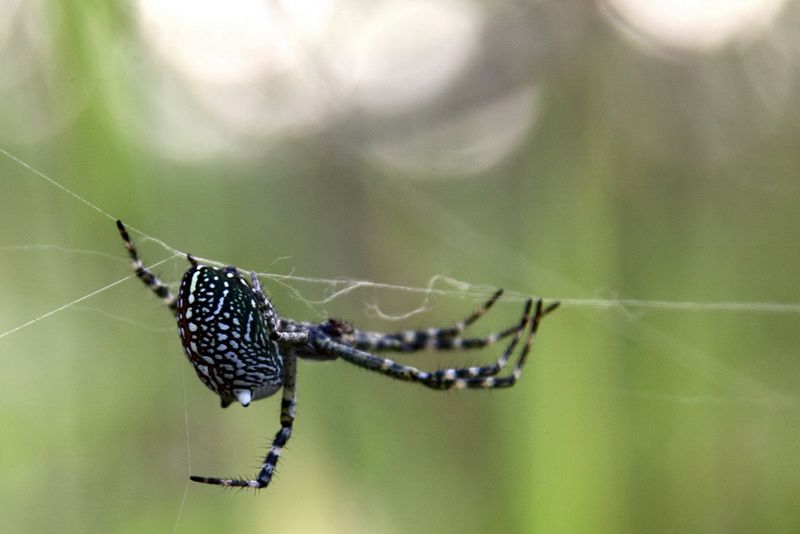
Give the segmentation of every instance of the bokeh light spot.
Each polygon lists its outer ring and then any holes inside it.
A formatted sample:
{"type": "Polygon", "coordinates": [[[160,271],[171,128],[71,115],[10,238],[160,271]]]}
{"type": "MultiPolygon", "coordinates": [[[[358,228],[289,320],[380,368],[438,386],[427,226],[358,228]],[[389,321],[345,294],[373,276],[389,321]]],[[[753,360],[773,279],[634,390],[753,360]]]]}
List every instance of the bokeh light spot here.
{"type": "Polygon", "coordinates": [[[350,61],[343,66],[343,77],[349,78],[359,105],[373,112],[398,112],[427,101],[444,91],[463,69],[476,49],[479,33],[481,17],[476,8],[468,2],[431,2],[419,0],[411,0],[406,2],[388,3],[366,23],[354,42],[350,61]]]}
{"type": "Polygon", "coordinates": [[[669,48],[699,51],[709,51],[725,45],[735,39],[744,39],[761,33],[772,23],[784,4],[783,0],[602,0],[603,11],[619,30],[628,36],[635,37],[640,44],[655,45],[669,48]]]}

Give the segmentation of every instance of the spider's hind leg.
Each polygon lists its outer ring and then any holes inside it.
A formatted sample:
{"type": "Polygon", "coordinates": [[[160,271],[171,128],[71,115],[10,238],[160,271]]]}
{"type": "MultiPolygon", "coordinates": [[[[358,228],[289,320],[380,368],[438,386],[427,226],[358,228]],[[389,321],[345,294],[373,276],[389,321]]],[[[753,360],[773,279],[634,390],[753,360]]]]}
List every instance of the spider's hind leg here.
{"type": "Polygon", "coordinates": [[[280,419],[281,428],[276,434],[258,473],[254,479],[221,478],[200,476],[190,476],[191,481],[227,487],[235,487],[259,489],[268,486],[276,470],[277,464],[283,450],[291,436],[295,416],[296,400],[295,382],[296,378],[296,357],[292,354],[286,354],[283,359],[284,363],[285,376],[284,380],[280,419]]]}
{"type": "MultiPolygon", "coordinates": [[[[159,297],[172,312],[176,314],[177,308],[176,299],[171,292],[166,284],[165,284],[143,264],[138,252],[121,220],[117,220],[116,224],[126,248],[128,250],[136,276],[159,297]]],[[[195,263],[192,257],[188,256],[190,262],[195,263]]]]}

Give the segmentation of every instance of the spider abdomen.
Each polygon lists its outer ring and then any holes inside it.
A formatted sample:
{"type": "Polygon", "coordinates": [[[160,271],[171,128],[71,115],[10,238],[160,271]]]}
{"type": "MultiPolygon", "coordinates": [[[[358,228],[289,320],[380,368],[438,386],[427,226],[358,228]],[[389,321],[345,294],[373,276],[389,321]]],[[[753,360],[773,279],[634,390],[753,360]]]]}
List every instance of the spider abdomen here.
{"type": "Polygon", "coordinates": [[[233,266],[219,269],[205,265],[196,264],[186,271],[181,281],[177,302],[177,316],[178,328],[184,350],[199,377],[208,387],[222,398],[224,406],[235,398],[246,407],[251,401],[266,397],[277,391],[283,385],[283,367],[278,345],[270,337],[270,331],[253,290],[233,266]]]}

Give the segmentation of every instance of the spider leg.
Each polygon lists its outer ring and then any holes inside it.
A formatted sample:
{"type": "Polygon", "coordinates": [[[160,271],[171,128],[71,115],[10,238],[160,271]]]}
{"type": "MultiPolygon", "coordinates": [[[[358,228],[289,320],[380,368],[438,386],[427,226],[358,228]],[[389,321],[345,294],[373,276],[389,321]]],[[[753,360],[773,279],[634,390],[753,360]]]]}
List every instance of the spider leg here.
{"type": "MultiPolygon", "coordinates": [[[[434,351],[467,350],[483,348],[492,345],[509,336],[516,333],[521,326],[513,325],[501,331],[492,333],[482,337],[468,338],[460,335],[468,326],[484,315],[501,294],[503,290],[498,290],[492,298],[465,320],[450,328],[433,328],[425,330],[412,330],[390,334],[354,329],[349,338],[344,341],[360,350],[373,351],[414,352],[424,350],[434,351]]],[[[560,303],[556,302],[549,305],[542,310],[542,316],[546,315],[555,309],[560,303]]]]}
{"type": "Polygon", "coordinates": [[[465,319],[449,327],[402,331],[393,333],[388,333],[354,330],[347,342],[360,350],[369,351],[383,351],[412,352],[424,350],[465,350],[484,347],[512,334],[518,329],[516,325],[497,333],[480,338],[465,338],[459,337],[469,326],[487,313],[504,292],[499,288],[490,298],[465,319]]]}
{"type": "Polygon", "coordinates": [[[354,365],[401,380],[420,383],[425,386],[433,389],[442,390],[453,388],[480,388],[484,389],[510,387],[516,383],[526,362],[541,319],[545,314],[555,309],[557,303],[544,307],[542,300],[537,299],[532,317],[530,313],[534,301],[530,300],[526,303],[526,313],[521,322],[522,326],[512,339],[507,348],[494,365],[483,367],[445,369],[431,372],[421,370],[414,367],[400,364],[339,342],[327,336],[319,330],[312,330],[309,335],[309,343],[320,352],[337,356],[354,365]],[[530,325],[521,353],[511,374],[503,377],[494,376],[501,369],[516,347],[521,337],[522,331],[530,325]]]}
{"type": "Polygon", "coordinates": [[[279,321],[278,314],[268,297],[263,292],[257,273],[254,271],[250,273],[252,286],[261,303],[266,321],[270,331],[277,332],[279,328],[279,321]]]}
{"type": "MultiPolygon", "coordinates": [[[[167,285],[163,283],[160,279],[145,266],[142,261],[135,246],[131,240],[128,233],[121,220],[117,220],[116,224],[126,248],[131,258],[133,267],[138,278],[157,295],[172,312],[176,315],[177,309],[176,299],[171,293],[167,285]]],[[[189,261],[193,263],[193,259],[189,256],[189,261]]]]}
{"type": "MultiPolygon", "coordinates": [[[[316,327],[321,328],[332,337],[338,338],[342,336],[354,336],[355,340],[347,337],[346,341],[363,350],[398,350],[399,345],[405,345],[404,351],[421,350],[429,347],[428,338],[453,338],[457,336],[488,311],[504,292],[499,288],[490,298],[469,316],[452,327],[402,331],[393,333],[375,332],[352,329],[347,325],[336,320],[329,320],[322,324],[318,324],[278,317],[279,329],[283,331],[303,331],[316,327]],[[330,330],[338,325],[346,327],[340,333],[335,333],[330,330]],[[419,347],[411,349],[410,344],[419,347]]],[[[511,328],[507,331],[503,331],[503,335],[508,335],[513,332],[515,328],[511,328]]],[[[258,287],[254,281],[254,287],[258,287]]]]}
{"type": "Polygon", "coordinates": [[[433,350],[465,349],[485,346],[513,333],[513,338],[504,351],[494,364],[483,366],[476,366],[446,370],[434,371],[430,373],[434,378],[453,377],[458,379],[491,376],[496,375],[505,365],[518,344],[522,334],[530,320],[530,316],[532,305],[532,299],[527,299],[523,312],[518,324],[509,328],[498,334],[494,334],[482,338],[470,339],[454,338],[460,342],[458,345],[450,344],[443,347],[440,343],[429,348],[433,350]]]}
{"type": "Polygon", "coordinates": [[[294,344],[301,344],[306,342],[308,337],[306,332],[299,330],[295,331],[286,329],[276,310],[267,296],[263,292],[257,273],[253,271],[251,274],[251,279],[253,290],[258,298],[273,341],[294,344]]]}
{"type": "Polygon", "coordinates": [[[194,476],[189,476],[192,481],[215,485],[231,487],[264,488],[269,484],[274,473],[282,451],[291,436],[295,416],[296,396],[296,357],[288,352],[283,358],[285,376],[284,380],[280,419],[281,427],[275,436],[258,474],[255,478],[251,480],[194,476]]]}

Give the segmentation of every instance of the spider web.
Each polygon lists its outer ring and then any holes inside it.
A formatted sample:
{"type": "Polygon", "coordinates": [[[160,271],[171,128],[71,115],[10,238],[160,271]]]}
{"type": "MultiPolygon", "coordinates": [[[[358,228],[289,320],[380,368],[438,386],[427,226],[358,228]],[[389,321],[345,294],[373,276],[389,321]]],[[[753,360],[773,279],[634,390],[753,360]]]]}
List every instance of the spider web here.
{"type": "MultiPolygon", "coordinates": [[[[421,295],[422,301],[419,306],[402,313],[385,313],[377,303],[365,303],[365,313],[385,321],[399,321],[430,310],[430,298],[434,295],[468,298],[478,301],[492,294],[494,287],[474,284],[443,275],[434,275],[425,286],[410,286],[341,277],[336,279],[261,271],[258,275],[286,287],[294,298],[308,306],[312,310],[363,289],[375,289],[421,295]],[[315,285],[322,288],[322,298],[310,298],[296,287],[296,283],[315,285]]],[[[633,320],[647,310],[759,314],[800,314],[800,303],[788,303],[765,301],[677,301],[622,298],[596,298],[561,296],[542,296],[547,301],[558,300],[565,307],[594,309],[600,311],[616,311],[633,320]]],[[[117,286],[135,278],[135,274],[130,274],[86,293],[42,313],[0,333],[0,339],[10,336],[68,309],[75,309],[102,315],[111,319],[158,332],[172,331],[172,328],[157,328],[102,309],[79,305],[117,286]]],[[[80,203],[111,221],[117,221],[115,216],[4,149],[0,147],[0,153],[80,203]]],[[[102,251],[70,248],[52,244],[1,246],[0,250],[23,252],[48,251],[98,257],[128,263],[127,258],[102,251]]],[[[137,235],[137,243],[154,242],[168,253],[167,257],[149,264],[151,269],[186,256],[184,252],[126,222],[126,226],[137,235]]],[[[450,213],[440,205],[426,197],[415,204],[418,209],[450,219],[446,221],[464,232],[481,237],[478,231],[450,213]]],[[[504,294],[504,301],[523,302],[529,294],[508,289],[504,294]]],[[[686,346],[681,346],[680,354],[692,353],[689,359],[696,364],[698,359],[713,360],[686,346]]],[[[696,402],[698,397],[655,396],[663,399],[672,398],[678,402],[696,402]]],[[[198,260],[211,265],[223,266],[227,263],[195,255],[198,260]]],[[[680,344],[672,337],[654,330],[652,334],[663,338],[664,342],[680,344]]],[[[505,250],[508,256],[519,255],[519,251],[505,250]]],[[[536,263],[533,259],[525,257],[524,261],[530,264],[536,263]]],[[[395,189],[403,187],[393,183],[395,189]]],[[[241,270],[248,271],[246,267],[240,266],[241,270]]],[[[324,311],[318,315],[326,316],[324,311]]]]}
{"type": "MultiPolygon", "coordinates": [[[[473,284],[442,275],[433,276],[425,286],[398,285],[369,280],[342,278],[334,279],[300,275],[293,272],[286,274],[264,271],[259,276],[286,287],[293,297],[313,310],[364,289],[409,293],[420,297],[420,305],[400,313],[387,313],[376,303],[366,303],[366,313],[385,321],[403,320],[431,309],[431,297],[435,295],[479,300],[491,294],[494,288],[473,284]],[[321,288],[321,297],[311,298],[297,287],[304,284],[321,288]]],[[[681,405],[724,404],[752,406],[774,409],[796,409],[800,404],[798,397],[782,395],[723,362],[655,327],[639,322],[637,327],[657,341],[673,348],[671,359],[674,364],[706,377],[724,375],[728,381],[744,393],[740,396],[710,395],[679,395],[645,391],[611,391],[606,394],[681,405]]],[[[619,298],[576,297],[561,295],[544,295],[546,300],[559,300],[565,308],[585,308],[595,311],[614,311],[633,321],[649,310],[676,312],[757,314],[800,314],[800,304],[765,301],[677,301],[619,298]]],[[[130,319],[123,314],[88,305],[96,297],[135,278],[133,273],[98,286],[32,317],[21,317],[17,325],[0,332],[0,341],[69,309],[95,314],[136,327],[161,332],[172,331],[174,328],[158,328],[130,319]]],[[[103,251],[66,247],[55,244],[26,244],[0,247],[7,252],[30,253],[39,252],[100,258],[128,262],[123,254],[116,255],[103,251]]],[[[0,153],[47,183],[110,221],[117,220],[114,215],[0,147],[0,153]]],[[[425,205],[435,202],[425,197],[415,207],[446,219],[446,224],[479,239],[490,240],[462,219],[450,213],[440,205],[425,205]]],[[[126,225],[134,232],[137,243],[153,242],[164,250],[167,256],[148,265],[152,269],[184,257],[185,253],[154,236],[141,231],[126,221],[126,225]]],[[[184,365],[180,368],[184,401],[187,470],[191,471],[190,429],[184,365]]],[[[190,486],[187,480],[173,530],[178,531],[190,486]]],[[[504,300],[521,302],[529,295],[520,291],[507,291],[504,300]]],[[[201,261],[216,265],[225,265],[218,261],[197,257],[201,261]]],[[[508,256],[519,255],[519,251],[505,250],[508,256]]],[[[526,262],[533,264],[530,258],[525,258],[526,262]]],[[[402,185],[392,184],[396,189],[402,185]]]]}
{"type": "MultiPolygon", "coordinates": [[[[329,279],[291,274],[280,274],[269,272],[258,272],[259,276],[284,284],[291,281],[316,284],[326,286],[329,294],[320,300],[307,299],[294,286],[289,286],[295,296],[309,305],[325,304],[363,288],[372,288],[421,294],[427,297],[434,294],[486,298],[495,290],[487,286],[479,286],[442,275],[433,275],[426,287],[417,287],[346,278],[329,279]],[[446,289],[436,287],[437,283],[443,283],[451,288],[446,289]]],[[[708,302],[605,298],[579,298],[559,296],[555,297],[542,297],[548,300],[557,300],[567,306],[622,310],[629,316],[636,315],[632,310],[639,309],[720,312],[765,313],[800,313],[800,303],[760,302],[708,302]]],[[[17,332],[53,315],[76,305],[135,277],[131,274],[106,285],[0,333],[0,339],[17,332]]],[[[117,221],[116,217],[0,147],[2,154],[111,221],[117,221]]],[[[79,254],[92,255],[114,259],[118,257],[102,251],[72,249],[50,244],[36,244],[0,247],[0,250],[15,250],[19,251],[48,250],[79,254]]],[[[170,253],[169,257],[148,265],[153,268],[179,257],[185,257],[186,253],[143,231],[126,222],[128,228],[149,240],[157,243],[170,253]]],[[[385,314],[374,304],[367,307],[374,315],[385,320],[401,320],[428,309],[426,300],[420,307],[399,315],[385,314]]],[[[515,291],[507,291],[504,298],[523,301],[528,295],[515,291]]],[[[215,266],[225,266],[227,263],[197,256],[198,260],[215,266]]],[[[440,205],[435,213],[442,212],[440,205]]],[[[109,317],[120,318],[109,313],[109,317]]]]}

